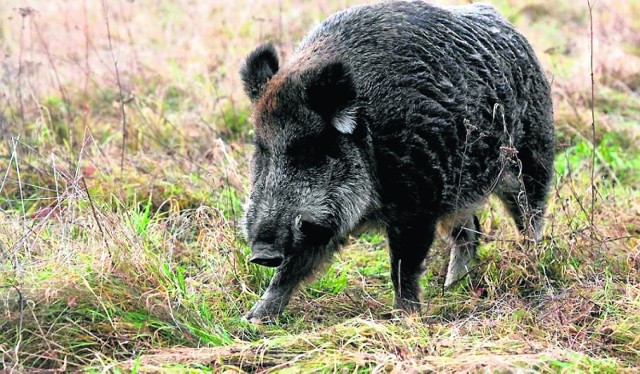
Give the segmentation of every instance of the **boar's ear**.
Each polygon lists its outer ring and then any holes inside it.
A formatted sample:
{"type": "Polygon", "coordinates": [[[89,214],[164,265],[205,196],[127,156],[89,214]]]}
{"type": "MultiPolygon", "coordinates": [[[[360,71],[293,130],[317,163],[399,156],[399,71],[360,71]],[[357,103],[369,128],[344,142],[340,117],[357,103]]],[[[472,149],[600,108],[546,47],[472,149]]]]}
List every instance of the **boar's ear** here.
{"type": "Polygon", "coordinates": [[[266,43],[256,48],[247,56],[246,60],[241,69],[240,73],[244,86],[245,91],[253,103],[261,97],[264,92],[267,82],[276,74],[279,69],[279,62],[276,50],[272,43],[266,43]]]}
{"type": "Polygon", "coordinates": [[[308,106],[336,128],[340,132],[346,134],[352,134],[356,128],[355,108],[356,90],[350,73],[347,67],[341,62],[331,62],[307,71],[303,79],[305,87],[306,101],[308,106]]]}

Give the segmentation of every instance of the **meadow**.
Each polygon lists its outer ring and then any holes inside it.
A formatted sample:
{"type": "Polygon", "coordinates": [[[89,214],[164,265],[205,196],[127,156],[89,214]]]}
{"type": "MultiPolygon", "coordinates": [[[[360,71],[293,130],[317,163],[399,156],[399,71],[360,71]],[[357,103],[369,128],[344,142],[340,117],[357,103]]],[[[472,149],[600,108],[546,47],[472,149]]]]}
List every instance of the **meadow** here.
{"type": "MultiPolygon", "coordinates": [[[[273,271],[247,262],[250,251],[238,227],[249,179],[249,160],[252,150],[251,105],[243,92],[238,71],[246,54],[262,41],[275,41],[284,61],[302,36],[331,13],[364,1],[341,0],[172,1],[136,0],[32,1],[4,0],[0,8],[0,370],[24,372],[41,369],[123,372],[277,372],[635,372],[640,370],[640,2],[619,0],[557,2],[550,0],[488,0],[531,41],[552,83],[557,140],[556,177],[549,202],[544,239],[535,245],[522,239],[500,202],[491,198],[479,215],[484,234],[476,276],[442,292],[448,243],[440,237],[428,257],[428,268],[422,280],[424,305],[419,315],[405,316],[394,311],[385,235],[372,230],[354,238],[338,253],[330,268],[301,290],[276,323],[255,325],[241,319],[266,287],[273,271]]],[[[467,1],[435,1],[439,4],[461,4],[467,1]]]]}

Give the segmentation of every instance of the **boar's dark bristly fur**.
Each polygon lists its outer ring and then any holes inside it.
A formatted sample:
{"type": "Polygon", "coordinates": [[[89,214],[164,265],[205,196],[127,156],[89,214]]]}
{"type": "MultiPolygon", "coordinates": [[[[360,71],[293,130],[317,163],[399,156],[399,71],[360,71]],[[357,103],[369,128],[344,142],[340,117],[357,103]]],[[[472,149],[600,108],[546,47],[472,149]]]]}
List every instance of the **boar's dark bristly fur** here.
{"type": "Polygon", "coordinates": [[[280,67],[275,49],[271,44],[262,45],[249,55],[241,71],[246,92],[254,103],[255,149],[252,170],[252,187],[245,214],[245,233],[253,251],[252,262],[278,267],[268,289],[246,317],[253,320],[279,315],[295,289],[338,249],[350,233],[366,223],[385,228],[390,248],[391,276],[396,294],[396,306],[407,311],[419,310],[419,277],[438,222],[445,223],[453,242],[445,285],[450,285],[472,269],[480,227],[474,212],[492,192],[502,199],[520,230],[540,240],[542,220],[552,174],[554,138],[549,84],[528,42],[489,5],[438,8],[419,1],[398,1],[357,7],[333,15],[306,37],[286,64],[280,67]]]}

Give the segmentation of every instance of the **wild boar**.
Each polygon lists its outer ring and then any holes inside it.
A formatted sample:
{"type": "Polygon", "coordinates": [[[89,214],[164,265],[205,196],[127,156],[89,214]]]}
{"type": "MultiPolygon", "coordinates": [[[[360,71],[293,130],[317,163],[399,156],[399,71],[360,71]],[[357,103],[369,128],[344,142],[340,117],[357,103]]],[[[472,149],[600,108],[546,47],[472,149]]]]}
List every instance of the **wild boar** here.
{"type": "Polygon", "coordinates": [[[480,227],[475,212],[492,192],[502,200],[521,231],[539,240],[542,233],[545,204],[553,174],[554,132],[550,86],[539,62],[527,40],[491,6],[480,4],[443,8],[420,1],[395,1],[349,8],[328,18],[301,42],[285,65],[281,66],[273,44],[263,44],[250,53],[240,71],[245,90],[254,106],[252,118],[255,138],[250,195],[245,210],[245,233],[252,250],[251,262],[278,268],[267,290],[245,317],[253,321],[280,314],[296,287],[334,254],[350,234],[363,225],[376,225],[386,231],[390,250],[391,278],[395,291],[395,307],[410,312],[419,310],[419,278],[439,221],[448,225],[453,242],[445,285],[449,285],[472,270],[480,227]]]}

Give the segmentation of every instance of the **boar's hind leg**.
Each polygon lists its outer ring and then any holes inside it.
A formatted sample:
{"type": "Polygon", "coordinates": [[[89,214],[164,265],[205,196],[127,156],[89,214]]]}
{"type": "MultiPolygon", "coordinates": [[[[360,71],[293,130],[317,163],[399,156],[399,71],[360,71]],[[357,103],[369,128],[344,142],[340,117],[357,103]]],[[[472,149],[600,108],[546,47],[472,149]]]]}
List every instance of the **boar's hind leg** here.
{"type": "Polygon", "coordinates": [[[469,214],[456,223],[451,233],[453,240],[453,245],[451,249],[445,284],[445,289],[471,272],[473,264],[475,260],[478,243],[478,237],[480,233],[480,226],[478,218],[474,214],[469,214]]]}
{"type": "Polygon", "coordinates": [[[420,294],[419,278],[424,269],[424,261],[434,238],[435,230],[435,220],[430,219],[426,222],[422,221],[395,225],[388,227],[388,234],[390,250],[391,274],[395,292],[395,308],[409,312],[417,312],[420,308],[419,294],[420,294]]]}
{"type": "Polygon", "coordinates": [[[498,196],[503,202],[514,219],[519,230],[531,239],[538,241],[542,240],[543,226],[543,218],[548,193],[553,175],[553,154],[549,150],[548,155],[543,152],[535,153],[525,148],[521,150],[518,156],[521,169],[508,173],[496,191],[498,196]]]}
{"type": "Polygon", "coordinates": [[[305,253],[305,254],[287,258],[283,264],[277,268],[276,272],[267,289],[258,301],[244,317],[248,320],[254,322],[258,322],[264,318],[269,317],[275,317],[280,314],[289,301],[292,294],[300,283],[311,275],[323,263],[329,258],[335,249],[335,245],[331,244],[326,248],[314,254],[305,253]]]}

